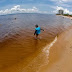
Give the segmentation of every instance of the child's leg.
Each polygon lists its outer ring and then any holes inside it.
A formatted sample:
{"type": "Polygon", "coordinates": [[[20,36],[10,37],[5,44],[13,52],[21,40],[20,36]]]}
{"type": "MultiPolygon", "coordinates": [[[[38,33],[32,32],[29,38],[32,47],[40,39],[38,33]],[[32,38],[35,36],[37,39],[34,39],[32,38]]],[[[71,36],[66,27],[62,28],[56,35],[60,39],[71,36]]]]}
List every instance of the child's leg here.
{"type": "Polygon", "coordinates": [[[36,38],[38,38],[38,34],[36,34],[36,38]]]}

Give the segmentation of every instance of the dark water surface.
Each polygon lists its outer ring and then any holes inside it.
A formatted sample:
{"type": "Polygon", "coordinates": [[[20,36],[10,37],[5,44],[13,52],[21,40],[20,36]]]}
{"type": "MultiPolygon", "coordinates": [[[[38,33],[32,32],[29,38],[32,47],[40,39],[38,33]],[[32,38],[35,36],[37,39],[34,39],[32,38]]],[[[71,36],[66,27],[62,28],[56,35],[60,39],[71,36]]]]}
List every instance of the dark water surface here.
{"type": "Polygon", "coordinates": [[[72,21],[69,19],[54,15],[42,14],[16,14],[14,15],[8,15],[0,16],[0,71],[3,71],[3,69],[7,69],[17,65],[18,64],[20,64],[16,67],[20,66],[20,70],[18,67],[17,69],[13,71],[8,71],[11,72],[22,72],[24,69],[25,67],[25,71],[23,72],[36,72],[38,68],[42,65],[42,62],[46,62],[47,59],[45,59],[46,57],[44,54],[40,53],[44,46],[45,46],[52,41],[53,41],[54,38],[58,35],[64,31],[70,26],[72,21]],[[43,32],[43,30],[40,36],[41,39],[37,40],[36,41],[33,34],[34,32],[35,24],[37,24],[46,31],[43,32]],[[31,65],[31,63],[34,67],[35,65],[34,69],[30,67],[28,67],[28,64],[31,65]],[[43,55],[43,59],[42,56],[42,54],[43,55]],[[34,62],[31,61],[33,60],[34,62]],[[38,65],[35,64],[40,64],[38,65]]]}

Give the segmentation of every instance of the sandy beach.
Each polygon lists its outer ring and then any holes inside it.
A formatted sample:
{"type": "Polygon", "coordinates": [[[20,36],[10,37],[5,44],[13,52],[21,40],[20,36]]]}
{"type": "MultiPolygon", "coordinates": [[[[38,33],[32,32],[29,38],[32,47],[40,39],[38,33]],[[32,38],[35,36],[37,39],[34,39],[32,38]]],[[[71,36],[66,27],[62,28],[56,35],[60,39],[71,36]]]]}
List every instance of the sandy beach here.
{"type": "Polygon", "coordinates": [[[62,16],[64,18],[68,18],[72,20],[72,17],[71,16],[67,16],[59,15],[57,16],[62,16]]]}
{"type": "Polygon", "coordinates": [[[63,33],[58,37],[58,40],[50,50],[49,63],[48,65],[44,66],[40,72],[72,72],[72,30],[70,27],[70,29],[63,33]]]}
{"type": "Polygon", "coordinates": [[[32,56],[32,58],[28,58],[28,59],[29,60],[25,61],[24,60],[20,63],[14,66],[4,70],[1,71],[4,72],[72,72],[72,29],[71,28],[69,29],[61,34],[62,35],[58,36],[58,38],[56,42],[54,44],[50,49],[50,51],[49,58],[47,58],[46,57],[44,53],[39,54],[37,57],[34,56],[32,56]],[[31,60],[33,61],[27,66],[26,65],[26,69],[24,66],[25,62],[29,63],[28,62],[31,60]],[[47,63],[46,65],[45,58],[47,62],[47,59],[48,59],[49,63],[48,61],[48,65],[47,63]],[[43,64],[45,63],[45,65],[44,65],[40,68],[40,66],[38,66],[43,64]],[[38,71],[34,70],[37,69],[39,68],[41,69],[38,71]],[[34,57],[35,57],[34,60],[33,57],[34,57]],[[41,59],[42,57],[42,61],[41,59]],[[37,65],[36,63],[37,61],[37,65]],[[38,67],[35,67],[36,66],[38,67]]]}
{"type": "MultiPolygon", "coordinates": [[[[72,45],[71,47],[72,43],[72,37],[71,39],[72,33],[71,34],[72,30],[72,27],[70,27],[72,22],[72,20],[53,15],[51,16],[52,15],[45,16],[47,15],[40,15],[40,18],[38,13],[38,16],[36,13],[35,15],[31,14],[24,14],[24,15],[23,14],[18,16],[17,20],[13,20],[11,17],[13,16],[9,16],[13,22],[8,23],[10,20],[8,19],[6,19],[8,25],[5,26],[5,22],[1,29],[1,33],[0,38],[1,38],[0,47],[1,48],[0,53],[0,72],[63,72],[70,71],[68,72],[72,71],[71,68],[72,55],[71,51],[72,45]],[[35,40],[33,33],[34,33],[34,27],[32,27],[28,26],[30,25],[30,22],[32,26],[34,26],[34,24],[32,24],[34,21],[39,24],[43,27],[45,31],[40,34],[41,38],[42,39],[35,40]],[[35,19],[31,19],[31,15],[33,17],[35,17],[35,19]],[[25,17],[25,16],[30,16],[26,18],[25,17]],[[21,25],[22,20],[23,22],[21,25]],[[55,16],[54,18],[52,17],[55,16]],[[21,23],[20,21],[21,19],[21,23]],[[22,18],[23,17],[25,18],[22,18]],[[32,20],[29,20],[30,19],[32,20]],[[27,20],[29,21],[26,21],[27,20]]],[[[6,16],[2,17],[4,18],[6,16]]],[[[16,16],[15,14],[14,16],[16,16]]],[[[7,15],[6,17],[7,18],[7,15]]]]}
{"type": "Polygon", "coordinates": [[[72,17],[68,16],[63,16],[64,18],[68,18],[72,20],[72,17]]]}

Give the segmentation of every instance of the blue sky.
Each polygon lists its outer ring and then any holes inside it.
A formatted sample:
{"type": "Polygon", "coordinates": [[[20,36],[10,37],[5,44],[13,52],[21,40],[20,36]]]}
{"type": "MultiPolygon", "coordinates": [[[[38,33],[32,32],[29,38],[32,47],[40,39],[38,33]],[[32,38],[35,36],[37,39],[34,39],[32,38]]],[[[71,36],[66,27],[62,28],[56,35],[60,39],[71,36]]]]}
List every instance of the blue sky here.
{"type": "Polygon", "coordinates": [[[6,14],[10,13],[19,12],[30,12],[34,11],[32,12],[46,13],[52,14],[57,12],[57,10],[62,9],[65,11],[66,14],[67,12],[71,14],[72,12],[72,0],[0,0],[0,14],[6,14]],[[30,10],[31,11],[29,11],[29,10],[30,10]],[[13,11],[14,11],[15,12],[13,12],[13,11]]]}

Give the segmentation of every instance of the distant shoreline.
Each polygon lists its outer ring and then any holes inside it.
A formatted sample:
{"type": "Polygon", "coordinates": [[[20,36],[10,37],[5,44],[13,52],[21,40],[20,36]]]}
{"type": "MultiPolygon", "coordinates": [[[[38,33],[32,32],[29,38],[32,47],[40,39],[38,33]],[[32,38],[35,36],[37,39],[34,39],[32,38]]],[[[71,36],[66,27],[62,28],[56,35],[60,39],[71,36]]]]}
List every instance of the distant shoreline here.
{"type": "Polygon", "coordinates": [[[68,18],[72,20],[72,17],[70,16],[58,15],[56,16],[62,16],[64,18],[68,18]]]}

